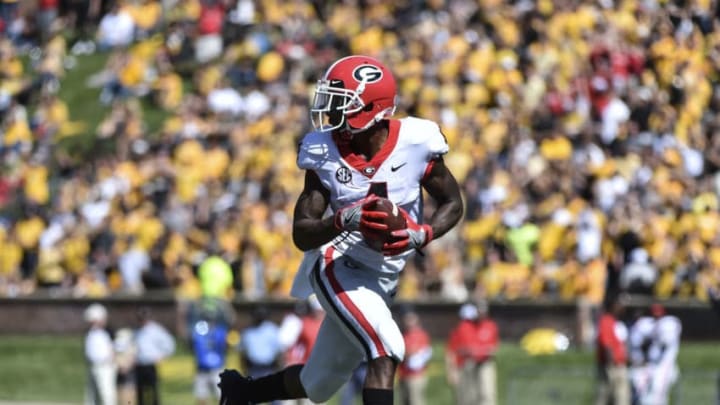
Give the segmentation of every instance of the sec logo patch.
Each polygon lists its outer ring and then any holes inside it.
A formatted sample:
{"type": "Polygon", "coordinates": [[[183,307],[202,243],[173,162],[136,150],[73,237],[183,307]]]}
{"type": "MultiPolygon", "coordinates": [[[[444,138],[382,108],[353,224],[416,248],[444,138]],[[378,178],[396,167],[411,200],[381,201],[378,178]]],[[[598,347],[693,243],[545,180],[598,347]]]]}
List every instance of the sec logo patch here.
{"type": "Polygon", "coordinates": [[[349,183],[352,179],[352,175],[350,171],[347,167],[343,166],[341,166],[336,172],[335,174],[337,181],[343,184],[349,183]]]}

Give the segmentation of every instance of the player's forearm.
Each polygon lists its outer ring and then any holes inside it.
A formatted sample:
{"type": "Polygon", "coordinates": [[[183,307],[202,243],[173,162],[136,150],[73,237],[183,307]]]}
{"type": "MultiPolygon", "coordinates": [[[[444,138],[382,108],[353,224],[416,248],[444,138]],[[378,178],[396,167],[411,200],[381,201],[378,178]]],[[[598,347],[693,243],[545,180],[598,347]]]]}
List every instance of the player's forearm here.
{"type": "Polygon", "coordinates": [[[305,251],[317,248],[330,241],[338,235],[341,231],[336,228],[334,224],[334,216],[329,216],[321,219],[309,218],[297,219],[293,225],[293,240],[295,244],[300,250],[305,251]]]}
{"type": "Polygon", "coordinates": [[[438,206],[438,207],[430,221],[433,233],[433,239],[437,239],[446,233],[458,223],[462,216],[463,212],[463,205],[461,200],[449,200],[438,206]]]}

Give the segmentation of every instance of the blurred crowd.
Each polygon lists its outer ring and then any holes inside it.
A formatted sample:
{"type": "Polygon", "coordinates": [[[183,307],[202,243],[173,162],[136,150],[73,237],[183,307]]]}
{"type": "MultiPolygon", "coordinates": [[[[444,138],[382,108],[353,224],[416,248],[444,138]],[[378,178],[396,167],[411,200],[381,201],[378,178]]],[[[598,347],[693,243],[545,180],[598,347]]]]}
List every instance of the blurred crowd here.
{"type": "Polygon", "coordinates": [[[657,296],[707,299],[707,290],[720,282],[720,175],[720,138],[718,70],[720,63],[719,7],[715,0],[606,0],[596,1],[404,0],[269,1],[237,0],[4,0],[0,2],[0,114],[0,210],[0,296],[17,296],[39,291],[92,297],[170,288],[183,297],[198,296],[197,267],[207,256],[218,254],[233,269],[235,292],[249,298],[286,295],[302,254],[290,242],[292,208],[303,181],[294,163],[297,140],[309,129],[308,98],[316,81],[331,61],[349,54],[369,54],[391,66],[399,83],[398,116],[413,115],[438,121],[451,147],[446,161],[463,185],[467,215],[458,230],[437,241],[404,272],[400,294],[403,299],[435,297],[460,301],[473,297],[500,299],[551,297],[600,303],[607,287],[657,296]],[[63,89],[63,79],[70,70],[101,57],[105,66],[86,80],[106,115],[93,128],[72,102],[91,89],[63,89]],[[150,115],[163,117],[158,130],[150,130],[150,115]]]}

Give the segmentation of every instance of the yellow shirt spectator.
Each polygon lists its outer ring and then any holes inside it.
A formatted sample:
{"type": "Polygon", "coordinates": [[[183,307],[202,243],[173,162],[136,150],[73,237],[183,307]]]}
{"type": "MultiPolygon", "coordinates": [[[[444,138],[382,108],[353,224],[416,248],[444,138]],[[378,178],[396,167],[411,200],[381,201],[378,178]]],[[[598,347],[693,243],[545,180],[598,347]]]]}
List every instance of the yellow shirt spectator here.
{"type": "Polygon", "coordinates": [[[181,77],[177,74],[173,72],[167,72],[160,75],[155,82],[153,86],[157,92],[156,99],[160,107],[166,110],[173,110],[179,107],[183,96],[183,85],[181,77]]]}
{"type": "Polygon", "coordinates": [[[547,261],[553,259],[557,251],[562,248],[562,243],[566,235],[567,227],[555,222],[550,222],[542,226],[537,248],[542,260],[547,261]]]}
{"type": "Polygon", "coordinates": [[[605,283],[607,275],[605,262],[599,258],[587,263],[578,276],[579,278],[576,285],[578,295],[582,296],[587,299],[590,303],[597,305],[601,305],[605,292],[605,283]]]}
{"type": "Polygon", "coordinates": [[[81,232],[74,232],[76,233],[62,242],[63,265],[67,271],[73,274],[78,275],[87,270],[88,257],[90,250],[90,244],[86,235],[81,232]]]}
{"type": "Polygon", "coordinates": [[[18,242],[23,249],[32,249],[36,248],[41,234],[45,228],[44,222],[39,216],[35,216],[18,222],[15,227],[15,231],[18,242]]]}
{"type": "Polygon", "coordinates": [[[143,219],[141,224],[137,229],[137,241],[145,250],[149,251],[155,244],[162,235],[165,229],[165,228],[161,220],[155,216],[148,216],[143,219]]]}
{"type": "Polygon", "coordinates": [[[145,0],[142,4],[138,4],[130,7],[128,11],[138,28],[145,30],[149,30],[157,26],[160,20],[162,13],[162,7],[161,3],[153,0],[145,0]]]}
{"type": "Polygon", "coordinates": [[[26,170],[24,178],[24,193],[27,199],[39,205],[44,205],[48,203],[49,197],[48,174],[48,168],[40,165],[31,165],[26,170]]]}
{"type": "Polygon", "coordinates": [[[222,148],[212,148],[205,153],[205,170],[207,178],[212,179],[218,179],[223,178],[230,162],[230,158],[226,150],[222,148]]]}
{"type": "Polygon", "coordinates": [[[168,21],[193,21],[197,20],[200,15],[201,11],[201,5],[199,0],[180,0],[175,6],[167,10],[167,15],[168,21]]]}
{"type": "Polygon", "coordinates": [[[36,274],[38,282],[42,285],[57,285],[61,283],[65,276],[65,272],[61,264],[63,257],[61,250],[58,246],[52,246],[41,249],[39,253],[38,264],[36,274]]]}
{"type": "Polygon", "coordinates": [[[568,160],[571,156],[573,151],[571,142],[566,137],[556,134],[551,137],[545,139],[541,142],[540,149],[541,155],[546,159],[552,161],[561,161],[568,160]]]}
{"type": "Polygon", "coordinates": [[[231,292],[233,280],[233,275],[232,270],[227,262],[219,256],[211,256],[204,260],[201,264],[198,270],[198,277],[203,296],[224,299],[228,299],[231,292]]]}
{"type": "Polygon", "coordinates": [[[134,87],[142,83],[146,70],[146,63],[140,58],[136,56],[129,56],[126,62],[120,70],[118,74],[119,80],[121,84],[127,87],[134,87]]]}
{"type": "Polygon", "coordinates": [[[0,238],[0,276],[10,276],[19,270],[23,255],[22,248],[18,242],[8,238],[0,238]]]}
{"type": "Polygon", "coordinates": [[[31,143],[33,140],[33,135],[28,124],[25,120],[19,119],[13,119],[7,127],[6,126],[3,142],[5,146],[12,146],[19,143],[31,143]]]}

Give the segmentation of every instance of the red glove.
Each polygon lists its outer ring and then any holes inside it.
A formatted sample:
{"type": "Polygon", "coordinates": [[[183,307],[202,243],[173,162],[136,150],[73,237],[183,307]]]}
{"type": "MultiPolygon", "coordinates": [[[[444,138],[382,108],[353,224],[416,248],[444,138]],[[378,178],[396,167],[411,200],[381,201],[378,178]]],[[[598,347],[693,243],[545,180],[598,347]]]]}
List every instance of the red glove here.
{"type": "Polygon", "coordinates": [[[350,205],[340,209],[335,214],[334,224],[336,228],[340,230],[354,231],[361,230],[361,228],[370,233],[376,232],[381,233],[388,230],[388,226],[382,221],[389,215],[385,212],[370,210],[371,206],[379,197],[375,195],[370,195],[350,205]]]}
{"type": "Polygon", "coordinates": [[[417,224],[404,209],[398,207],[403,216],[405,217],[407,225],[406,229],[392,231],[390,240],[384,244],[382,250],[384,255],[389,256],[396,255],[410,249],[420,249],[427,245],[433,238],[433,231],[431,226],[427,224],[417,224]]]}

